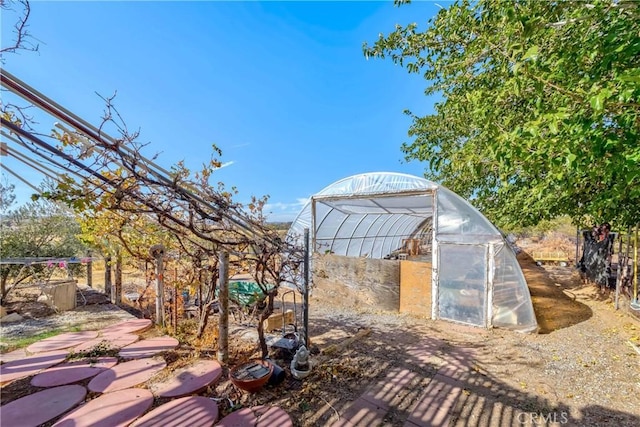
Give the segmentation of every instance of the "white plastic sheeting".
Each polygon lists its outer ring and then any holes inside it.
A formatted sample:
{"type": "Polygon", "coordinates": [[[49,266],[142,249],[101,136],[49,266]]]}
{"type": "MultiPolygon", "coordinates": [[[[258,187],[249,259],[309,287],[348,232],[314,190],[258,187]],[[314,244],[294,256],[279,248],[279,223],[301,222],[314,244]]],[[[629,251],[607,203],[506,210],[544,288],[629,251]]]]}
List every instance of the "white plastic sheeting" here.
{"type": "Polygon", "coordinates": [[[404,174],[380,172],[357,175],[343,179],[327,187],[312,197],[295,219],[289,231],[289,238],[301,241],[305,228],[309,228],[313,251],[320,253],[330,253],[353,257],[385,258],[402,247],[403,239],[415,238],[431,221],[433,225],[432,255],[433,275],[424,279],[432,281],[432,317],[484,327],[500,326],[525,332],[537,330],[537,324],[526,282],[513,251],[497,228],[469,203],[453,192],[426,179],[404,174]]]}

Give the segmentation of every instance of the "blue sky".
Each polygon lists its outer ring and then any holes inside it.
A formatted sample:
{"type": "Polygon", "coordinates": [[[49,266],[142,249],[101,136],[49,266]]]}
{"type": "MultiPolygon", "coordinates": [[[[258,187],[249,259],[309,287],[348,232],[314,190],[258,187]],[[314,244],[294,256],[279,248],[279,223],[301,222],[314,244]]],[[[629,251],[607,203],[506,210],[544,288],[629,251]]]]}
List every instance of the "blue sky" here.
{"type": "MultiPolygon", "coordinates": [[[[398,8],[391,2],[33,2],[29,30],[40,46],[38,53],[22,52],[5,56],[4,68],[91,123],[99,124],[104,104],[95,92],[107,97],[117,91],[116,106],[130,128],[141,130],[140,141],[150,143],[143,150],[148,157],[158,153],[157,163],[167,167],[181,160],[194,170],[211,156],[211,143],[221,148],[226,166],[216,171],[214,179],[239,189],[238,201],[247,202],[251,195],[270,195],[268,210],[272,221],[292,220],[308,197],[341,178],[364,172],[390,171],[422,175],[424,164],[403,161],[400,145],[406,141],[410,119],[401,112],[407,108],[419,114],[431,113],[434,101],[424,96],[425,81],[418,75],[411,75],[388,60],[366,60],[362,52],[362,42],[374,43],[380,33],[389,34],[396,24],[418,23],[421,29],[445,2],[418,2],[398,8]]],[[[5,156],[1,160],[31,182],[38,183],[43,177],[5,156]]],[[[14,15],[2,14],[2,46],[9,44],[14,15]]],[[[33,191],[9,175],[21,201],[33,191]]],[[[48,131],[54,123],[41,122],[40,129],[48,131]]]]}

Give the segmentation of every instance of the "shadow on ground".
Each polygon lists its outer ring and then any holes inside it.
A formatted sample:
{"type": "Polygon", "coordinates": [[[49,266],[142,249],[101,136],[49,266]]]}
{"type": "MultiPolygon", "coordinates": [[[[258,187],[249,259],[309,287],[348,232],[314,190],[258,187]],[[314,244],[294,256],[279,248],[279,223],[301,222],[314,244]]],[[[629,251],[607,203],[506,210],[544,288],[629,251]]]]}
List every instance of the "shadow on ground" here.
{"type": "Polygon", "coordinates": [[[517,257],[528,285],[539,328],[539,333],[545,334],[580,323],[590,318],[593,314],[592,310],[586,305],[572,298],[563,291],[563,287],[556,284],[542,267],[538,266],[532,257],[525,252],[521,252],[517,257]]]}
{"type": "MultiPolygon", "coordinates": [[[[372,327],[371,332],[322,363],[309,380],[316,385],[312,394],[305,393],[305,387],[298,391],[296,398],[308,403],[312,411],[305,411],[305,405],[297,408],[286,405],[285,399],[276,403],[294,415],[295,425],[341,425],[366,426],[371,425],[410,426],[553,426],[600,426],[604,425],[631,426],[640,425],[640,417],[634,414],[594,405],[580,408],[557,399],[553,401],[530,391],[514,387],[482,368],[476,356],[495,352],[491,343],[481,341],[462,344],[431,336],[422,329],[409,326],[402,328],[402,340],[397,339],[372,327]],[[358,374],[348,369],[349,363],[358,364],[358,374]],[[318,407],[318,395],[325,402],[318,407]],[[322,392],[333,388],[333,393],[322,392]]],[[[334,335],[354,336],[362,327],[355,319],[343,319],[344,324],[336,328],[335,323],[325,324],[322,319],[313,319],[313,330],[320,333],[338,329],[342,332],[334,335]]],[[[533,362],[514,354],[509,362],[526,365],[533,362]]],[[[331,339],[322,346],[336,344],[331,339]]]]}

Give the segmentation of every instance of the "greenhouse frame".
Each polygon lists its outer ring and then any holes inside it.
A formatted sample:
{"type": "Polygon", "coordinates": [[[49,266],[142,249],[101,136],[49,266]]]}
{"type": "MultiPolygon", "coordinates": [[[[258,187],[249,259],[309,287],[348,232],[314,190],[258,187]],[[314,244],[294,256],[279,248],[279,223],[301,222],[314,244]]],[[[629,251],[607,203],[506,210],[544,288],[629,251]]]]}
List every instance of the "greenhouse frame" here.
{"type": "Polygon", "coordinates": [[[301,239],[305,228],[309,229],[311,247],[314,253],[373,259],[408,260],[430,263],[430,274],[420,278],[426,286],[430,280],[430,311],[422,314],[433,319],[441,319],[481,327],[502,327],[523,332],[537,331],[537,324],[528,287],[514,251],[500,231],[471,204],[447,188],[425,179],[405,174],[385,172],[359,174],[337,181],[310,198],[292,224],[288,234],[291,239],[301,239]]]}

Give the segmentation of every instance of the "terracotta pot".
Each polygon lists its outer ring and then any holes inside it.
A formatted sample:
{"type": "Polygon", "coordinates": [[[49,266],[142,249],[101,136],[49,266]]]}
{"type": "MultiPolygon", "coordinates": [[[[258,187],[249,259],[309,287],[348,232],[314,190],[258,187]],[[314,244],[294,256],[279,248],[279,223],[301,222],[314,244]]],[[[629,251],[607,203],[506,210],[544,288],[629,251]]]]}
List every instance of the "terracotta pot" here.
{"type": "Polygon", "coordinates": [[[230,371],[230,379],[234,385],[243,390],[251,393],[255,392],[264,386],[269,380],[275,367],[267,361],[261,360],[254,360],[236,367],[230,371]]]}

